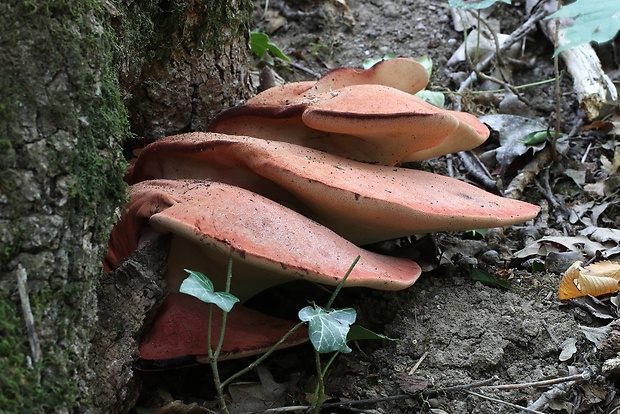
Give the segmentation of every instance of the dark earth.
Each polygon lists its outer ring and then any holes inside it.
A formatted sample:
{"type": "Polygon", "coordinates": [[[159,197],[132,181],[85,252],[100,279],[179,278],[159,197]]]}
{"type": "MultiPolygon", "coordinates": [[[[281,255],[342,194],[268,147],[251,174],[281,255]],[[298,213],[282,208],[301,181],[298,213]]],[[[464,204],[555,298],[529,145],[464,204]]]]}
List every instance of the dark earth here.
{"type": "MultiPolygon", "coordinates": [[[[427,271],[414,286],[405,291],[389,293],[358,289],[343,290],[336,306],[356,308],[359,324],[400,341],[375,340],[352,343],[353,353],[339,355],[325,377],[328,403],[356,400],[371,400],[349,409],[327,404],[322,412],[405,413],[525,413],[516,406],[529,407],[530,412],[557,413],[620,413],[618,389],[618,337],[613,330],[598,346],[586,337],[580,327],[600,327],[617,321],[618,309],[608,297],[560,302],[557,293],[563,271],[576,259],[618,258],[618,239],[603,243],[609,249],[587,250],[583,244],[546,244],[547,250],[520,254],[516,253],[545,236],[575,236],[588,227],[619,229],[618,171],[603,168],[618,154],[618,140],[609,121],[614,109],[605,109],[597,120],[586,119],[577,102],[570,76],[564,75],[561,81],[561,129],[566,138],[557,144],[559,153],[553,162],[553,146],[549,141],[504,163],[488,160],[501,143],[495,133],[483,147],[472,151],[486,162],[497,192],[504,192],[513,179],[536,157],[549,157],[541,172],[523,186],[520,198],[543,207],[536,221],[485,233],[445,233],[371,247],[418,260],[427,271]],[[560,383],[502,389],[502,385],[529,383],[571,376],[560,383]],[[578,183],[568,171],[580,171],[585,181],[578,183]],[[486,380],[486,386],[470,388],[465,387],[486,380]],[[480,281],[481,274],[492,278],[480,281]]],[[[428,90],[448,92],[457,90],[470,71],[464,61],[448,67],[447,62],[463,40],[463,33],[455,30],[449,2],[424,0],[377,1],[373,0],[313,1],[276,2],[256,2],[255,25],[268,33],[272,42],[292,59],[292,65],[278,60],[268,66],[286,82],[316,79],[316,75],[340,66],[361,67],[364,59],[391,55],[416,58],[427,54],[434,66],[428,90]]],[[[250,383],[231,391],[231,412],[250,412],[271,407],[307,405],[316,384],[313,353],[308,345],[274,354],[259,372],[244,379],[250,383]]],[[[209,367],[192,367],[164,372],[143,373],[143,394],[137,409],[149,408],[157,412],[213,412],[215,406],[209,367]]],[[[502,113],[527,117],[553,129],[556,121],[556,95],[553,81],[520,90],[527,105],[511,96],[499,85],[492,86],[500,92],[446,94],[446,108],[468,111],[478,116],[502,113]]],[[[554,79],[553,46],[540,29],[534,29],[518,46],[503,77],[514,86],[554,79]]],[[[267,292],[252,302],[255,306],[281,299],[283,312],[295,318],[296,311],[312,300],[319,304],[327,302],[328,294],[315,287],[292,285],[267,292]]],[[[510,34],[528,18],[524,3],[495,5],[483,14],[499,33],[510,34]]],[[[483,187],[461,155],[453,155],[412,166],[460,178],[483,187]]],[[[596,47],[605,71],[618,79],[617,43],[596,47]]],[[[223,377],[250,362],[245,360],[222,365],[223,377]]],[[[471,91],[489,87],[482,83],[473,83],[471,91]]],[[[268,63],[256,59],[256,73],[268,63]]]]}

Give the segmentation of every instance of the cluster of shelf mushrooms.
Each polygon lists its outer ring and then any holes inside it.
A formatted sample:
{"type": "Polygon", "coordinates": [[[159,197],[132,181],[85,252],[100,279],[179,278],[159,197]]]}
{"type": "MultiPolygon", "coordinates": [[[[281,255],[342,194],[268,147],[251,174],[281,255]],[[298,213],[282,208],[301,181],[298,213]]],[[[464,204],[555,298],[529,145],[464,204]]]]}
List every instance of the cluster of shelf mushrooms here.
{"type": "MultiPolygon", "coordinates": [[[[373,253],[359,246],[418,233],[506,226],[534,218],[540,208],[517,200],[502,198],[458,180],[426,172],[396,167],[405,162],[424,160],[444,154],[474,148],[488,139],[488,128],[470,114],[439,109],[413,96],[428,83],[427,71],[411,59],[394,59],[381,62],[367,70],[342,68],[331,71],[317,81],[292,83],[266,90],[242,105],[222,112],[210,123],[209,132],[182,134],[161,139],[144,148],[128,174],[130,200],[111,236],[105,269],[111,270],[154,234],[171,234],[166,281],[170,291],[150,332],[139,349],[143,360],[157,360],[206,355],[208,306],[190,296],[177,293],[188,269],[199,271],[211,278],[217,291],[224,289],[229,258],[234,261],[231,293],[244,301],[272,286],[297,279],[336,286],[357,256],[361,257],[344,285],[396,291],[413,285],[422,271],[414,261],[373,253]]],[[[295,323],[263,315],[242,306],[235,306],[229,316],[221,359],[231,359],[262,353],[279,340],[295,323]]],[[[301,343],[308,337],[302,332],[289,338],[285,346],[301,343]]],[[[213,339],[218,337],[219,319],[215,317],[213,339]]]]}

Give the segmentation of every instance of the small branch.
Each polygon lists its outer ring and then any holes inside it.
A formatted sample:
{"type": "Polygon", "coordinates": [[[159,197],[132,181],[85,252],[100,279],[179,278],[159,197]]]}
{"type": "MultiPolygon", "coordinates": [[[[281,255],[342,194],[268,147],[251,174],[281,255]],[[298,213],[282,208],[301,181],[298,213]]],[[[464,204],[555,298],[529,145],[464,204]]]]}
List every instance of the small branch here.
{"type": "MultiPolygon", "coordinates": [[[[536,28],[536,24],[546,16],[547,12],[541,8],[537,11],[521,26],[512,33],[508,37],[500,48],[500,53],[507,51],[512,45],[521,39],[531,31],[536,28]]],[[[476,65],[476,70],[480,72],[484,71],[495,57],[497,53],[491,53],[489,56],[476,65]]],[[[462,92],[470,87],[477,78],[475,70],[469,76],[460,86],[458,91],[462,92]]]]}
{"type": "Polygon", "coordinates": [[[588,381],[591,377],[591,373],[587,371],[583,372],[584,373],[569,376],[552,379],[533,382],[524,383],[516,384],[494,385],[483,387],[486,389],[507,390],[510,390],[531,387],[541,387],[546,386],[572,381],[588,381]]]}
{"type": "Polygon", "coordinates": [[[535,180],[537,176],[544,166],[548,165],[552,159],[550,149],[547,147],[541,151],[530,161],[526,165],[521,171],[510,183],[504,192],[505,197],[516,199],[520,199],[526,187],[535,180]]]}
{"type": "MultiPolygon", "coordinates": [[[[555,126],[555,130],[551,142],[552,157],[553,161],[557,163],[559,159],[557,148],[557,144],[560,134],[562,118],[561,115],[561,106],[562,98],[559,74],[559,56],[555,55],[553,60],[555,76],[556,80],[554,84],[555,94],[556,113],[555,126]]],[[[559,45],[559,28],[560,24],[559,19],[556,19],[554,31],[554,44],[559,45]]],[[[558,0],[558,8],[561,7],[562,0],[558,0]]]]}
{"type": "Polygon", "coordinates": [[[418,368],[428,355],[428,351],[426,351],[419,359],[416,363],[411,369],[408,373],[409,376],[412,376],[418,368]]]}
{"type": "Polygon", "coordinates": [[[543,196],[548,200],[554,212],[557,223],[562,225],[566,234],[566,222],[570,215],[570,212],[564,203],[562,199],[556,196],[551,188],[549,181],[549,169],[545,168],[541,177],[542,185],[538,180],[534,180],[534,183],[543,196]]]}
{"type": "MultiPolygon", "coordinates": [[[[355,405],[374,404],[384,402],[399,401],[413,399],[417,398],[421,396],[427,398],[451,392],[467,390],[468,389],[481,387],[489,384],[497,380],[497,376],[484,380],[468,384],[464,384],[455,386],[422,391],[412,394],[401,394],[393,396],[367,399],[344,402],[323,403],[323,408],[347,408],[355,405]]],[[[308,406],[295,406],[293,407],[288,407],[276,408],[253,412],[252,414],[269,414],[289,412],[297,412],[306,411],[312,407],[308,406]]]]}
{"type": "Polygon", "coordinates": [[[257,367],[261,363],[282,345],[286,340],[290,336],[298,329],[306,323],[304,322],[300,322],[292,328],[273,346],[267,352],[263,354],[252,363],[243,369],[232,375],[228,378],[222,382],[221,386],[225,387],[237,378],[250,371],[257,367]]]}
{"type": "Polygon", "coordinates": [[[469,174],[477,181],[488,191],[495,193],[499,193],[497,182],[491,178],[491,176],[486,167],[476,156],[469,151],[462,151],[457,154],[469,174]]]}
{"type": "Polygon", "coordinates": [[[524,411],[529,413],[540,414],[546,414],[542,412],[530,409],[511,403],[495,398],[467,390],[464,392],[466,392],[471,395],[501,404],[524,411]]]}
{"type": "Polygon", "coordinates": [[[27,273],[21,264],[19,264],[16,272],[17,280],[17,287],[21,303],[22,311],[32,355],[33,364],[41,361],[42,354],[37,334],[34,323],[34,318],[29,299],[27,284],[27,273]]]}
{"type": "Polygon", "coordinates": [[[302,71],[305,72],[318,79],[322,76],[321,74],[309,68],[298,63],[296,63],[292,61],[286,61],[279,58],[275,58],[282,63],[290,66],[294,68],[302,71]]]}

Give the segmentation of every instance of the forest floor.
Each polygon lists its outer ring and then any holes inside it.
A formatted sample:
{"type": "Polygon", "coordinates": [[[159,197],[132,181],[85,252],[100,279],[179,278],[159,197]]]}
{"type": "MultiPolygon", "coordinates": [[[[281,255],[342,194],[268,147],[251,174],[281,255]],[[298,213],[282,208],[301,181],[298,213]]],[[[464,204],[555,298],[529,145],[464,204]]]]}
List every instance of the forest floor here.
{"type": "MultiPolygon", "coordinates": [[[[329,401],[372,400],[355,408],[366,413],[520,413],[519,406],[546,413],[619,413],[618,390],[618,347],[607,337],[597,346],[589,328],[600,328],[617,321],[618,309],[609,298],[560,301],[557,293],[564,270],[577,259],[588,260],[596,254],[618,260],[620,197],[618,190],[619,138],[610,131],[613,123],[585,119],[574,92],[570,75],[561,78],[561,129],[565,137],[556,144],[558,159],[544,162],[542,170],[520,188],[520,199],[542,206],[542,212],[535,221],[482,234],[469,232],[438,234],[377,249],[393,248],[393,254],[415,258],[427,270],[414,286],[404,291],[389,293],[359,289],[343,290],[340,303],[356,308],[360,324],[399,341],[367,341],[352,345],[353,353],[339,355],[325,377],[329,401]],[[555,384],[500,387],[570,377],[555,384]],[[614,229],[607,239],[593,236],[594,230],[614,229]],[[466,388],[481,381],[487,381],[486,386],[466,388]],[[480,281],[481,275],[493,279],[480,281]]],[[[365,59],[391,55],[415,58],[425,55],[432,59],[433,71],[428,90],[445,92],[447,108],[472,112],[498,130],[486,144],[472,152],[484,162],[498,193],[504,193],[526,166],[555,151],[549,140],[530,148],[514,144],[528,135],[525,131],[555,128],[556,95],[553,81],[519,90],[527,104],[509,95],[501,86],[475,82],[468,90],[502,89],[498,92],[453,94],[470,72],[465,62],[447,63],[462,42],[463,33],[456,31],[448,0],[347,1],[348,9],[339,1],[272,2],[264,15],[264,2],[257,3],[255,25],[268,31],[271,41],[292,58],[293,65],[276,62],[272,69],[287,82],[313,79],[331,69],[344,66],[360,68],[365,59]],[[512,114],[517,126],[499,128],[496,123],[508,120],[512,114]],[[496,156],[501,148],[513,154],[499,160],[496,156]],[[519,137],[507,139],[501,135],[516,132],[519,137]]],[[[314,361],[309,345],[272,356],[261,375],[262,391],[282,396],[267,403],[273,406],[306,404],[314,386],[314,361]]],[[[514,86],[554,79],[553,45],[538,28],[517,44],[511,63],[503,68],[503,77],[514,86]]],[[[528,19],[523,5],[501,4],[485,12],[486,18],[499,33],[510,34],[528,19]]],[[[455,154],[424,163],[423,168],[481,185],[465,158],[455,154]]],[[[618,80],[618,62],[611,45],[597,48],[604,69],[618,80]]],[[[233,397],[233,412],[249,412],[258,407],[253,396],[245,406],[233,397]]],[[[270,294],[296,298],[287,290],[270,294]]],[[[340,408],[326,408],[324,412],[353,412],[340,408]]],[[[167,374],[179,382],[180,373],[167,374]]]]}

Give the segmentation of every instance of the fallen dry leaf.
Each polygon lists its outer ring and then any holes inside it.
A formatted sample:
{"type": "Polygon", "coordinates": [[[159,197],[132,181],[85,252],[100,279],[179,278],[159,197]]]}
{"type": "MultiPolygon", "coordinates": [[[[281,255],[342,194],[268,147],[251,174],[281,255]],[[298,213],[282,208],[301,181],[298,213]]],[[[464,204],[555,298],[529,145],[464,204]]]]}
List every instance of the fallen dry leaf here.
{"type": "Polygon", "coordinates": [[[601,262],[583,267],[581,261],[576,261],[565,273],[560,285],[558,295],[561,300],[566,300],[588,295],[598,296],[618,291],[618,283],[620,280],[620,263],[608,261],[601,262]]]}

